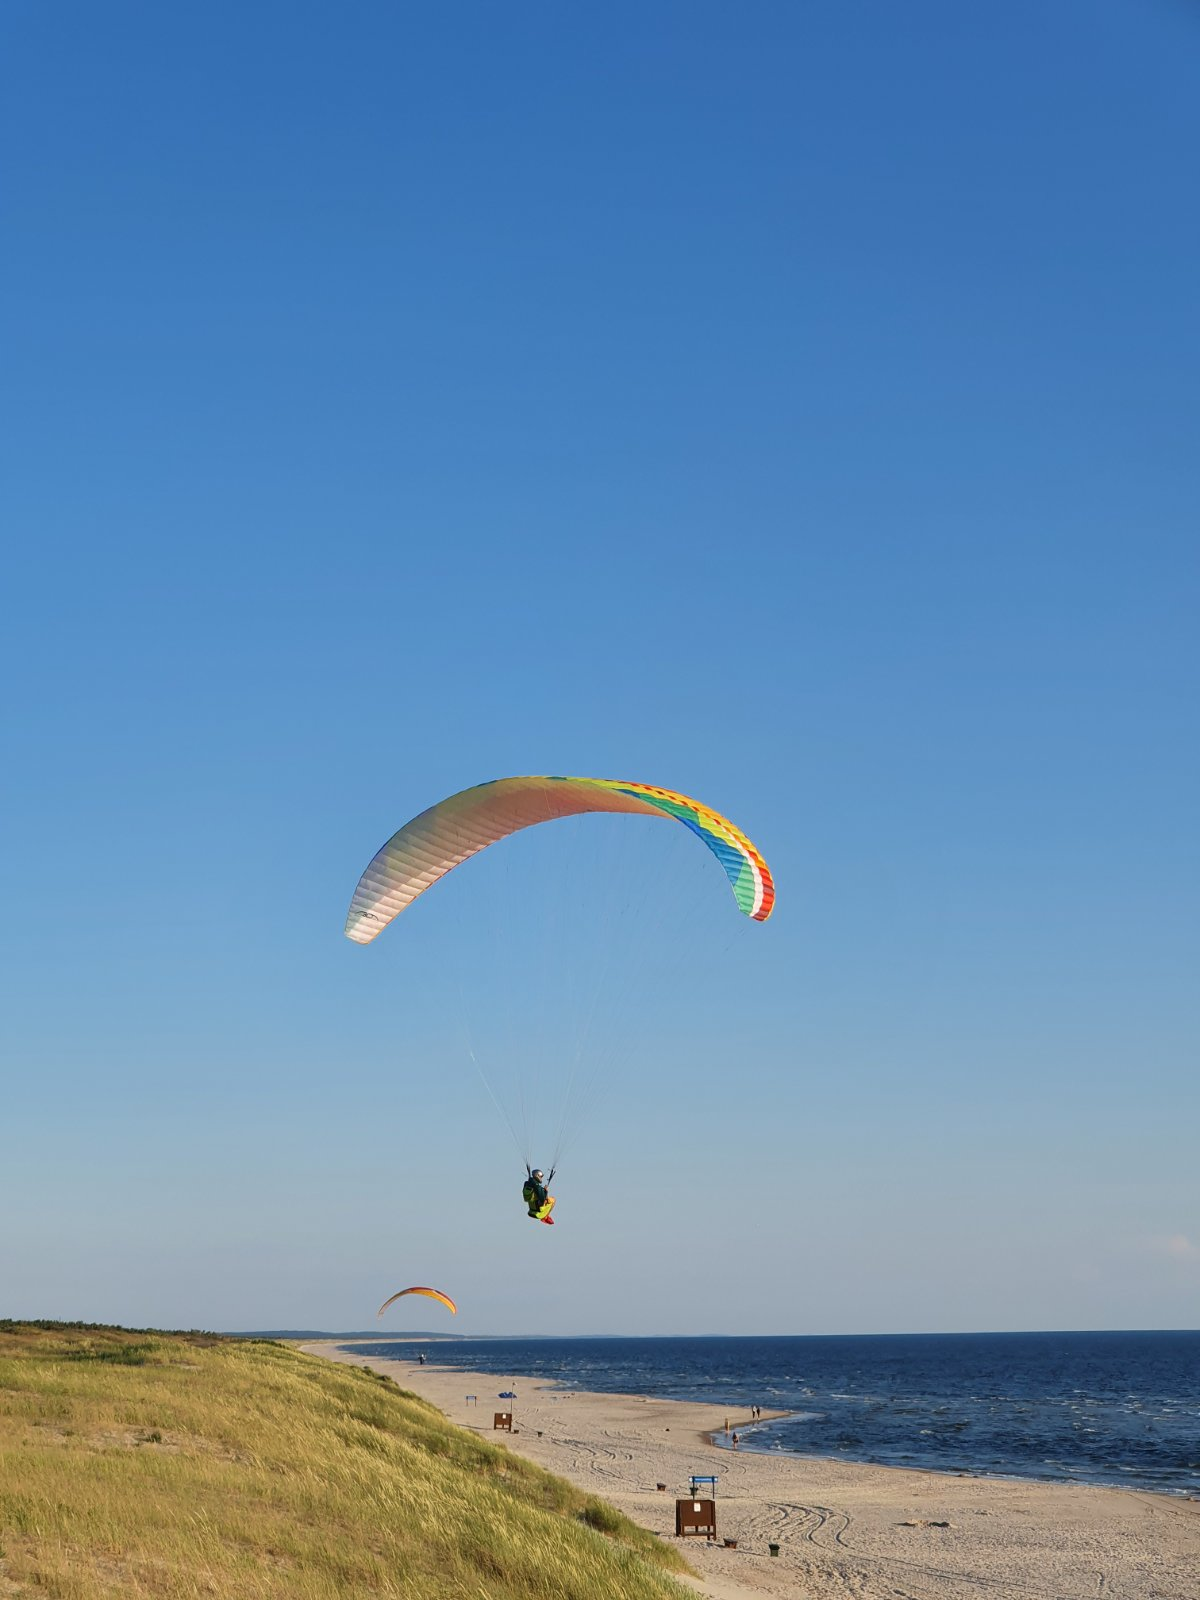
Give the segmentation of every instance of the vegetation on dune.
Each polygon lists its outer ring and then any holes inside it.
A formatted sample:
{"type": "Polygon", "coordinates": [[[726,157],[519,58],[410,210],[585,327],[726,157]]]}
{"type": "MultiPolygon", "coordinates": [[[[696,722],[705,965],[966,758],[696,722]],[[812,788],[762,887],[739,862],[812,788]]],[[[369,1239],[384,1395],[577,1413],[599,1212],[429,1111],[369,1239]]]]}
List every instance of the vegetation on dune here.
{"type": "Polygon", "coordinates": [[[0,1595],[33,1595],[85,1600],[117,1593],[168,1600],[230,1595],[242,1600],[318,1600],[369,1595],[456,1600],[678,1600],[686,1593],[667,1574],[684,1566],[677,1552],[598,1501],[478,1435],[450,1423],[430,1405],[369,1370],[325,1362],[279,1343],[57,1324],[0,1324],[0,1595]]]}

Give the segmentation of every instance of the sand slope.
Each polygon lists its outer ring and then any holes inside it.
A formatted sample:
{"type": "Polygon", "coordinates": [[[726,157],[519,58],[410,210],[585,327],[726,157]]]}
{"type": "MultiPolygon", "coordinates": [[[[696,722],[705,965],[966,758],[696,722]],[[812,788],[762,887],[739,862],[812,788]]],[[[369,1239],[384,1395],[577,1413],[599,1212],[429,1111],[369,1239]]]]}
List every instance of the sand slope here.
{"type": "MultiPolygon", "coordinates": [[[[518,1433],[495,1437],[660,1533],[673,1538],[675,1496],[687,1494],[690,1473],[718,1473],[718,1538],[738,1538],[736,1551],[690,1539],[684,1552],[702,1578],[698,1591],[721,1600],[767,1595],[835,1600],[974,1600],[980,1596],[1035,1600],[1200,1600],[1200,1504],[1139,1492],[966,1477],[716,1448],[704,1435],[723,1429],[727,1413],[721,1408],[627,1396],[561,1392],[538,1380],[441,1370],[411,1362],[352,1356],[335,1341],[304,1345],[315,1354],[372,1366],[437,1405],[454,1421],[491,1434],[493,1412],[511,1407],[518,1433]],[[495,1398],[507,1387],[518,1392],[513,1403],[495,1398]],[[780,1544],[779,1558],[767,1554],[770,1540],[780,1544]],[[469,1392],[478,1395],[477,1407],[464,1403],[469,1392]]],[[[729,1424],[749,1441],[754,1434],[745,1413],[728,1412],[729,1424]]]]}

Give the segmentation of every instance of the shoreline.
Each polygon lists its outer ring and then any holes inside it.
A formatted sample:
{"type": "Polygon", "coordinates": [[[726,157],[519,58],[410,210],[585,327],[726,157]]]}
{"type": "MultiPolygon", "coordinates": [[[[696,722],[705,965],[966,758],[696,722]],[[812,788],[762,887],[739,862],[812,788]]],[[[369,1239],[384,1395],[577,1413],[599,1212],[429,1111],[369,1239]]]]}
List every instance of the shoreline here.
{"type": "MultiPolygon", "coordinates": [[[[744,1444],[746,1434],[752,1434],[761,1423],[777,1420],[784,1420],[796,1414],[792,1411],[784,1410],[769,1410],[762,1409],[758,1418],[751,1418],[748,1422],[732,1424],[728,1432],[738,1432],[744,1444]]],[[[718,1442],[719,1435],[724,1434],[727,1429],[709,1430],[701,1435],[704,1443],[719,1452],[728,1448],[732,1451],[732,1446],[725,1446],[718,1442]]],[[[758,1451],[759,1454],[773,1455],[779,1452],[758,1451]]],[[[667,1399],[665,1403],[685,1403],[667,1399]]],[[[747,1453],[755,1453],[751,1446],[747,1453]]],[[[710,1402],[697,1402],[705,1405],[710,1402]]]]}
{"type": "MultiPolygon", "coordinates": [[[[1040,1476],[1017,1472],[1002,1472],[971,1465],[942,1465],[916,1460],[891,1460],[771,1448],[756,1451],[774,1460],[784,1458],[893,1471],[1037,1486],[1092,1488],[1157,1496],[1172,1501],[1200,1505],[1200,1494],[1186,1487],[1164,1488],[1144,1483],[1065,1476],[1040,1476]]],[[[379,1334],[373,1333],[315,1337],[286,1337],[285,1341],[300,1348],[350,1345],[365,1342],[408,1346],[446,1344],[488,1340],[507,1342],[511,1335],[379,1334]]],[[[523,1382],[565,1392],[645,1399],[658,1403],[700,1406],[732,1415],[733,1402],[683,1399],[674,1396],[628,1391],[571,1389],[565,1381],[543,1375],[519,1374],[523,1382]]],[[[743,1448],[754,1453],[755,1447],[746,1438],[759,1424],[807,1414],[807,1408],[760,1409],[760,1417],[734,1423],[729,1431],[741,1432],[743,1448]]],[[[458,1371],[480,1382],[505,1381],[499,1374],[440,1365],[433,1359],[426,1365],[448,1374],[458,1371]]],[[[704,1442],[720,1452],[729,1448],[718,1441],[725,1428],[708,1428],[702,1435],[704,1442]]],[[[382,1355],[367,1359],[419,1367],[420,1363],[402,1356],[386,1357],[382,1355]]]]}
{"type": "MultiPolygon", "coordinates": [[[[868,1600],[976,1600],[981,1591],[1022,1600],[1094,1600],[1097,1595],[1133,1600],[1194,1600],[1195,1573],[1200,1567],[1200,1502],[1147,1490],[978,1475],[746,1448],[735,1451],[715,1441],[725,1430],[754,1433],[755,1421],[740,1408],[640,1395],[596,1393],[560,1387],[556,1379],[483,1373],[393,1357],[353,1355],[344,1340],[296,1341],[310,1355],[372,1367],[436,1406],[454,1423],[487,1435],[613,1505],[661,1537],[674,1540],[675,1498],[688,1496],[690,1475],[716,1474],[717,1539],[679,1541],[703,1593],[720,1600],[768,1596],[868,1600]],[[489,1426],[503,1389],[514,1389],[512,1434],[489,1426]]],[[[763,1423],[793,1413],[763,1410],[763,1423]]]]}

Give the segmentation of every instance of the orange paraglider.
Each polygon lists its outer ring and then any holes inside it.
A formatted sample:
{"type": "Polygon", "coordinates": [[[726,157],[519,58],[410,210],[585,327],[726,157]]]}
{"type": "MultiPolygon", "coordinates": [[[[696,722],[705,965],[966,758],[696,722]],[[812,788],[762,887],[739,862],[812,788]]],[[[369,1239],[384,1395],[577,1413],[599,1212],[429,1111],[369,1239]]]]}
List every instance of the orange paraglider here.
{"type": "Polygon", "coordinates": [[[398,1291],[387,1299],[379,1309],[377,1316],[382,1317],[387,1308],[400,1298],[406,1295],[415,1294],[432,1298],[446,1305],[452,1314],[456,1314],[457,1310],[455,1301],[442,1292],[431,1287],[419,1286],[413,1286],[398,1291]]]}

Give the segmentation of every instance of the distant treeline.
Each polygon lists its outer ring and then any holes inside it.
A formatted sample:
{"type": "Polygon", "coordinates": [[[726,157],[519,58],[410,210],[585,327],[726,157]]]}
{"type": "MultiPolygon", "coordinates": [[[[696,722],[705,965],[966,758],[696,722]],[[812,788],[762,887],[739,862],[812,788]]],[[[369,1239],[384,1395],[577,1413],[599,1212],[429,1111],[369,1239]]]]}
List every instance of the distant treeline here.
{"type": "Polygon", "coordinates": [[[216,1340],[235,1336],[200,1328],[176,1329],[144,1328],[82,1321],[28,1318],[0,1318],[0,1332],[16,1332],[24,1330],[56,1331],[113,1332],[201,1338],[216,1340]]]}

